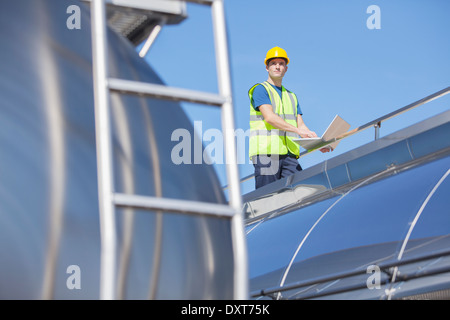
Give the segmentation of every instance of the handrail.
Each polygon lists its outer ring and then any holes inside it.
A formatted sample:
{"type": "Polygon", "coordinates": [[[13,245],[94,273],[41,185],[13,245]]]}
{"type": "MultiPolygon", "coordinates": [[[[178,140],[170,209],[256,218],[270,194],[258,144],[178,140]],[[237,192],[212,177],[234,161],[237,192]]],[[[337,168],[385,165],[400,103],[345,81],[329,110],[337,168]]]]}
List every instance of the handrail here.
{"type": "MultiPolygon", "coordinates": [[[[359,127],[349,131],[338,137],[335,141],[344,139],[352,135],[365,130],[373,126],[376,132],[375,137],[375,141],[378,137],[377,132],[381,126],[381,123],[385,121],[395,117],[403,113],[411,110],[421,105],[425,104],[443,96],[450,93],[450,87],[441,90],[417,101],[408,105],[398,109],[390,113],[369,122],[359,127]]],[[[309,152],[303,152],[303,155],[307,153],[309,152]]],[[[302,156],[302,154],[299,155],[302,156]]]]}
{"type": "MultiPolygon", "coordinates": [[[[403,113],[411,110],[417,107],[425,104],[443,96],[450,93],[450,86],[443,89],[419,100],[378,118],[349,131],[334,139],[325,143],[328,144],[331,142],[339,141],[347,138],[355,134],[363,131],[371,127],[375,127],[375,140],[379,139],[379,134],[381,123],[385,121],[395,117],[403,113]]],[[[240,179],[240,184],[251,179],[254,178],[254,174],[250,174],[240,179]]],[[[315,148],[317,149],[305,151],[300,153],[299,157],[302,157],[315,151],[321,148],[315,148]]],[[[228,188],[228,184],[222,188],[225,190],[228,188]]]]}

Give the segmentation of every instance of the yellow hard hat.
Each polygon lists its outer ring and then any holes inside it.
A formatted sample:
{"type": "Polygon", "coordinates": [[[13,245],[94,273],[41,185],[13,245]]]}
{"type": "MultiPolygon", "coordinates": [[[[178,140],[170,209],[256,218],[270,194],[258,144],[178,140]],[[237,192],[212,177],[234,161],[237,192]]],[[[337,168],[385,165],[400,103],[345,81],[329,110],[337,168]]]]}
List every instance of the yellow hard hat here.
{"type": "Polygon", "coordinates": [[[265,60],[265,65],[267,65],[268,60],[272,59],[273,58],[282,58],[286,59],[286,65],[289,64],[289,59],[285,50],[279,47],[273,47],[267,52],[265,60]]]}

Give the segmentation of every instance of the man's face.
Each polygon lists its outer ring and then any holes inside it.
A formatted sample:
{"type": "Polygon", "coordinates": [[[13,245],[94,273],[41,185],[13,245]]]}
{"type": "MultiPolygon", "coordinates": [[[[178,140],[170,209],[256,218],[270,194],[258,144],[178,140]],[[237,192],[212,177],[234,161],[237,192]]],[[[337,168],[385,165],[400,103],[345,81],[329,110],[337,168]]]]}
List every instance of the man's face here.
{"type": "Polygon", "coordinates": [[[266,65],[266,69],[268,72],[270,77],[273,78],[283,78],[287,70],[287,66],[285,60],[281,58],[276,58],[271,60],[270,60],[267,66],[266,65]]]}

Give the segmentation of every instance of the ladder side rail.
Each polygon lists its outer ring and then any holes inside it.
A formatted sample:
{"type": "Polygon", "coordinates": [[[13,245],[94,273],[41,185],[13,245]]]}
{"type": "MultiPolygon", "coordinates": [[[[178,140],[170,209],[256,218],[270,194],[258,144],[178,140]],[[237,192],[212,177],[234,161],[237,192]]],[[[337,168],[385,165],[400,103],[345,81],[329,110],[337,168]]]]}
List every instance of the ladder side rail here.
{"type": "Polygon", "coordinates": [[[211,7],[215,46],[216,60],[219,94],[227,99],[222,106],[222,126],[224,138],[225,153],[227,177],[230,186],[229,195],[229,204],[235,211],[231,223],[234,260],[234,298],[241,300],[248,299],[249,294],[248,281],[248,269],[246,239],[244,229],[242,207],[242,197],[241,197],[236,148],[234,132],[234,116],[232,100],[231,78],[230,73],[225,15],[223,0],[217,0],[212,2],[211,7]]]}
{"type": "Polygon", "coordinates": [[[91,5],[92,60],[93,68],[94,101],[95,115],[95,125],[97,160],[98,190],[101,245],[100,276],[100,299],[109,300],[115,298],[116,242],[115,212],[112,200],[113,176],[112,165],[112,146],[110,134],[110,122],[109,91],[107,85],[108,64],[107,53],[106,22],[105,6],[103,0],[92,0],[91,5]]]}

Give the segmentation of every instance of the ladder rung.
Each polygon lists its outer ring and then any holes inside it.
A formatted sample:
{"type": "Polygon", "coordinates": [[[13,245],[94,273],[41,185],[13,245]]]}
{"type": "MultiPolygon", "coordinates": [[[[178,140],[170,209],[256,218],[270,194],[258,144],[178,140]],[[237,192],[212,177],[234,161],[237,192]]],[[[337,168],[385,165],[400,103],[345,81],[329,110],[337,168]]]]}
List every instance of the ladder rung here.
{"type": "Polygon", "coordinates": [[[151,210],[157,210],[169,212],[183,213],[206,216],[221,217],[225,217],[229,218],[233,217],[236,212],[232,207],[224,204],[217,204],[205,202],[164,198],[153,197],[149,196],[133,195],[118,193],[114,193],[113,198],[114,204],[120,207],[130,207],[151,210]]]}
{"type": "Polygon", "coordinates": [[[138,94],[162,99],[178,101],[183,101],[218,106],[222,106],[227,100],[226,98],[217,94],[191,90],[179,88],[169,87],[162,85],[150,83],[128,80],[113,78],[108,78],[108,85],[110,90],[130,94],[138,94]]]}

